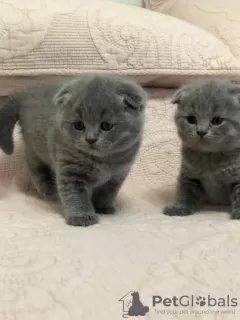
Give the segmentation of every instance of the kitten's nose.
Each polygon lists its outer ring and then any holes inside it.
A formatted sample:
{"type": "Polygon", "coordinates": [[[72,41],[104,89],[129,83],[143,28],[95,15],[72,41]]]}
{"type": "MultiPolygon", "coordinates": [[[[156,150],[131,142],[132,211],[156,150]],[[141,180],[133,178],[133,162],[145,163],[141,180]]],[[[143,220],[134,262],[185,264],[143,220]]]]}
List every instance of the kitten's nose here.
{"type": "Polygon", "coordinates": [[[97,138],[93,137],[87,137],[86,140],[89,144],[94,144],[97,140],[97,138]]]}
{"type": "Polygon", "coordinates": [[[204,137],[202,136],[206,135],[207,131],[203,130],[198,130],[197,133],[200,137],[204,137]]]}

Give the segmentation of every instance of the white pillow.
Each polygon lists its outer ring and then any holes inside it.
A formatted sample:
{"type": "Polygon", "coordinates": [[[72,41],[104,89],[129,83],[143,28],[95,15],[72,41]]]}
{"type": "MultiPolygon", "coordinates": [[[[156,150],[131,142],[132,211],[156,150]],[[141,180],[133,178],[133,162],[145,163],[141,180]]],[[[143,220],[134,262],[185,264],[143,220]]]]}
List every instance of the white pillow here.
{"type": "Polygon", "coordinates": [[[240,60],[240,1],[238,0],[176,0],[145,0],[147,7],[155,11],[175,17],[186,21],[204,29],[213,34],[230,47],[234,55],[240,60]]]}
{"type": "Polygon", "coordinates": [[[31,82],[36,79],[52,76],[68,76],[87,73],[114,73],[132,77],[144,85],[155,86],[177,86],[197,78],[210,77],[217,77],[235,79],[239,77],[240,71],[240,62],[235,58],[230,49],[214,36],[203,30],[178,19],[142,8],[107,1],[59,0],[47,0],[45,6],[41,6],[39,1],[26,0],[22,2],[14,0],[0,2],[0,21],[5,21],[0,26],[1,43],[0,50],[0,94],[4,94],[13,87],[22,84],[20,76],[24,78],[24,86],[27,81],[31,82]]]}

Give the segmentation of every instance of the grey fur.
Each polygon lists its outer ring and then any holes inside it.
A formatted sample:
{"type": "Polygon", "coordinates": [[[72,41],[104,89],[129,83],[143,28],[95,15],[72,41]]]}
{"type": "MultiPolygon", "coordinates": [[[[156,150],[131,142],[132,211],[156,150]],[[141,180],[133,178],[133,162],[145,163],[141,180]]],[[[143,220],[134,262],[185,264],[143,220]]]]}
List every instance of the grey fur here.
{"type": "Polygon", "coordinates": [[[231,205],[231,217],[234,219],[240,219],[240,86],[224,81],[210,81],[202,84],[186,86],[178,90],[172,100],[172,102],[178,104],[175,116],[175,121],[182,144],[182,159],[175,200],[164,208],[164,214],[172,216],[183,216],[192,214],[204,203],[231,205]]]}
{"type": "Polygon", "coordinates": [[[83,77],[77,77],[67,81],[44,83],[29,87],[11,96],[3,104],[0,110],[0,146],[8,154],[13,153],[13,143],[12,134],[15,123],[19,119],[26,148],[26,156],[32,179],[39,193],[45,197],[55,198],[59,196],[64,210],[64,215],[68,224],[86,226],[94,224],[99,220],[96,213],[109,214],[114,212],[114,201],[119,189],[126,178],[140,146],[144,121],[144,114],[146,99],[145,91],[135,83],[122,77],[99,75],[90,75],[83,77]],[[105,121],[103,128],[108,130],[112,123],[114,127],[109,131],[104,131],[100,126],[105,121]],[[81,131],[76,129],[82,126],[80,119],[84,123],[85,129],[81,131]]]}

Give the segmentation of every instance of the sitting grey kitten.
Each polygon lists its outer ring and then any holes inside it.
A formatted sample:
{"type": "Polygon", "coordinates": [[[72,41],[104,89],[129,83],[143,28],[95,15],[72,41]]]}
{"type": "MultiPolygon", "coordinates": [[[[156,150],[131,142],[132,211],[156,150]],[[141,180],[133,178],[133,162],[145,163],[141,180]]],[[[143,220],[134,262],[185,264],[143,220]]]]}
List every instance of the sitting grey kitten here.
{"type": "Polygon", "coordinates": [[[210,81],[202,84],[185,86],[177,91],[171,103],[178,104],[175,116],[175,121],[180,138],[182,142],[182,161],[175,200],[164,208],[164,214],[172,216],[186,216],[194,213],[203,202],[215,204],[231,205],[231,215],[232,219],[240,219],[240,86],[224,81],[210,81]]]}
{"type": "Polygon", "coordinates": [[[63,207],[64,215],[68,224],[78,226],[87,226],[97,223],[98,217],[96,213],[109,214],[114,212],[114,201],[120,187],[127,176],[140,146],[144,122],[144,114],[146,98],[145,91],[135,83],[122,77],[112,76],[89,75],[55,83],[44,83],[29,87],[23,91],[15,93],[5,101],[0,109],[0,145],[4,152],[10,155],[13,151],[13,129],[18,119],[20,124],[26,148],[27,161],[33,182],[39,194],[45,197],[59,197],[63,207]]]}

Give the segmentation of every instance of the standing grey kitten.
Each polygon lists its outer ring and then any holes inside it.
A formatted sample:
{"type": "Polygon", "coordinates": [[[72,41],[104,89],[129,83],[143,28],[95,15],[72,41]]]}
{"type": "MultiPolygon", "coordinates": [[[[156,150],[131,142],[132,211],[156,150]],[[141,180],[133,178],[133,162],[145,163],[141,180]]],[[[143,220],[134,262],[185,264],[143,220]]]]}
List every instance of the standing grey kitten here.
{"type": "Polygon", "coordinates": [[[97,223],[98,217],[96,213],[109,214],[114,212],[114,200],[133,163],[141,142],[146,98],[144,90],[134,82],[117,76],[110,76],[90,75],[56,83],[43,83],[28,88],[11,96],[5,101],[0,109],[0,147],[8,154],[13,153],[13,130],[15,123],[19,120],[26,148],[26,156],[33,183],[40,194],[45,197],[60,197],[67,223],[76,226],[87,226],[97,223]]]}
{"type": "Polygon", "coordinates": [[[164,208],[164,214],[172,216],[186,216],[194,213],[203,202],[214,204],[218,204],[231,205],[231,215],[232,219],[240,219],[240,86],[224,81],[210,81],[202,84],[186,86],[177,91],[171,103],[178,104],[175,116],[175,121],[182,144],[182,161],[175,200],[164,208]]]}

